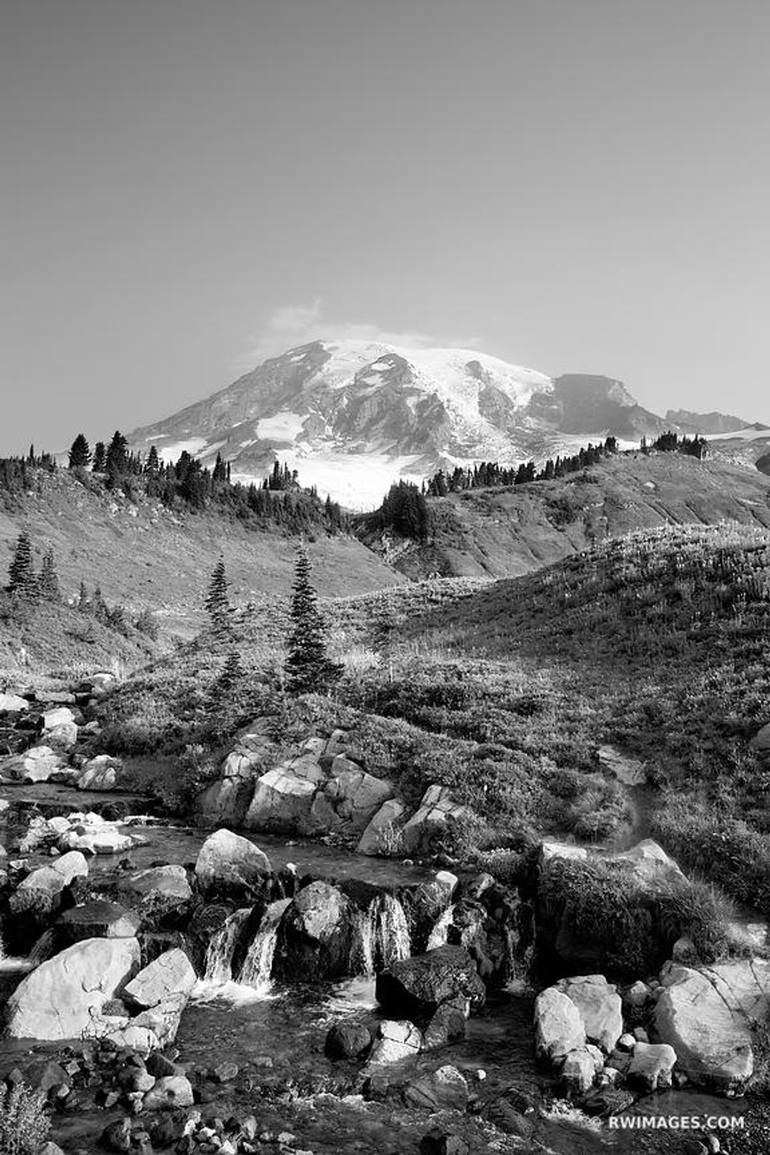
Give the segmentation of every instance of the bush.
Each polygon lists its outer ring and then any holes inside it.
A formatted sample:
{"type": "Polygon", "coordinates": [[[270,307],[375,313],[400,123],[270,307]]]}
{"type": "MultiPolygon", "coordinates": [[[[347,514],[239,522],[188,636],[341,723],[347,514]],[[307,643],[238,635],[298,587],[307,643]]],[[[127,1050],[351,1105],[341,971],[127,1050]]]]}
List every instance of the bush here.
{"type": "Polygon", "coordinates": [[[19,1083],[10,1089],[4,1084],[0,1085],[0,1152],[4,1155],[37,1155],[46,1140],[50,1130],[50,1121],[44,1110],[45,1099],[42,1092],[33,1090],[24,1083],[19,1083]]]}

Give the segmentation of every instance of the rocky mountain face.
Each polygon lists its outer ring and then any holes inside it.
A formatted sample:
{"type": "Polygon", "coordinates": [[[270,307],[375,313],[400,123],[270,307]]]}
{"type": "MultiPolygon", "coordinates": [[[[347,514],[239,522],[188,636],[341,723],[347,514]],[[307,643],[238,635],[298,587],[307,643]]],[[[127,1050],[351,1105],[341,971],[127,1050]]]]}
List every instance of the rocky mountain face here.
{"type": "Polygon", "coordinates": [[[642,408],[619,380],[600,376],[569,374],[554,378],[476,351],[457,349],[408,349],[375,341],[315,341],[270,359],[223,390],[158,423],[136,430],[129,439],[134,448],[145,452],[154,444],[164,458],[176,458],[184,449],[210,465],[218,453],[231,462],[234,478],[260,481],[278,459],[299,471],[301,480],[355,509],[376,507],[391,483],[400,477],[420,480],[439,469],[486,460],[510,463],[574,451],[579,445],[611,435],[633,443],[664,431],[672,423],[642,408]]]}
{"type": "Polygon", "coordinates": [[[723,414],[718,412],[698,413],[682,409],[668,409],[665,419],[668,427],[675,427],[687,434],[699,434],[704,436],[736,433],[743,430],[760,431],[768,427],[731,415],[723,414]]]}

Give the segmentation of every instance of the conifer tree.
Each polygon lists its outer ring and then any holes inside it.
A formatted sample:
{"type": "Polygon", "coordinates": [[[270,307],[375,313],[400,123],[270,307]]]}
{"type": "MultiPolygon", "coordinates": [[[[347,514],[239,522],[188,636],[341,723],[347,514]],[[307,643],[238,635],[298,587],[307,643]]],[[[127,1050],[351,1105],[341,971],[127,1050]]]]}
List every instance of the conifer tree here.
{"type": "Polygon", "coordinates": [[[31,539],[26,531],[22,531],[18,537],[9,569],[9,591],[24,596],[33,596],[37,591],[37,579],[34,570],[31,539]]]}
{"type": "Polygon", "coordinates": [[[53,550],[49,548],[44,555],[38,582],[39,591],[42,597],[50,601],[59,601],[61,597],[58,577],[55,566],[53,550]]]}
{"type": "Polygon", "coordinates": [[[77,607],[80,612],[87,612],[89,605],[89,599],[86,586],[84,580],[81,578],[77,602],[77,607]]]}
{"type": "Polygon", "coordinates": [[[91,455],[89,443],[83,434],[79,433],[76,437],[71,446],[69,452],[69,460],[68,465],[70,469],[82,469],[87,467],[91,459],[91,455]]]}
{"type": "Polygon", "coordinates": [[[233,637],[232,614],[232,608],[229,601],[228,592],[229,583],[227,579],[224,561],[221,556],[212,573],[205,602],[205,607],[209,615],[213,637],[222,644],[231,641],[233,637]]]}
{"type": "Polygon", "coordinates": [[[103,441],[99,441],[95,444],[92,462],[92,472],[99,473],[104,472],[106,464],[106,449],[103,441]]]}
{"type": "Polygon", "coordinates": [[[106,453],[106,461],[105,466],[107,474],[107,483],[110,488],[116,488],[129,471],[129,461],[128,444],[124,435],[119,430],[115,432],[106,453]]]}
{"type": "Polygon", "coordinates": [[[93,595],[89,602],[89,608],[95,618],[102,624],[108,624],[110,613],[99,585],[97,585],[94,590],[93,595]]]}
{"type": "Polygon", "coordinates": [[[236,688],[242,681],[245,676],[245,672],[241,662],[240,655],[235,646],[232,646],[229,651],[223,668],[218,680],[218,685],[221,690],[228,692],[236,688]]]}
{"type": "Polygon", "coordinates": [[[289,651],[286,663],[287,683],[289,690],[294,693],[302,693],[327,689],[338,680],[343,668],[331,660],[327,650],[327,630],[317,604],[317,595],[311,581],[312,574],[310,561],[304,547],[300,547],[297,558],[290,613],[292,627],[289,638],[289,651]]]}

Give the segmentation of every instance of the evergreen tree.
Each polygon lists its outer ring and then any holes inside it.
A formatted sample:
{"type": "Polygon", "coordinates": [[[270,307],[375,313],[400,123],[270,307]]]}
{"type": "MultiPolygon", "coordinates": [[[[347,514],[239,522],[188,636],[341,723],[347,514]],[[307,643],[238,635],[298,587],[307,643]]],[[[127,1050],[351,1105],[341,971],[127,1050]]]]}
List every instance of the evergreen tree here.
{"type": "Polygon", "coordinates": [[[205,607],[209,615],[213,635],[217,641],[223,643],[232,641],[233,637],[232,615],[233,611],[229,601],[228,592],[229,583],[226,576],[224,560],[220,558],[212,573],[205,602],[205,607]]]}
{"type": "Polygon", "coordinates": [[[96,473],[104,472],[106,464],[106,449],[103,441],[99,441],[95,444],[92,462],[92,471],[96,473]]]}
{"type": "Polygon", "coordinates": [[[289,651],[286,663],[287,683],[289,690],[294,693],[302,693],[327,689],[338,679],[343,668],[330,659],[327,650],[327,630],[317,604],[317,595],[311,581],[311,564],[304,547],[300,547],[297,558],[290,613],[292,627],[289,638],[289,651]]]}
{"type": "Polygon", "coordinates": [[[33,596],[37,591],[37,580],[34,570],[31,539],[26,531],[22,531],[18,537],[9,569],[9,578],[8,591],[25,596],[33,596]]]}
{"type": "Polygon", "coordinates": [[[91,454],[89,444],[83,433],[79,433],[73,442],[69,452],[69,460],[68,464],[70,469],[82,469],[87,467],[91,459],[91,454]]]}
{"type": "Polygon", "coordinates": [[[144,471],[146,475],[154,477],[158,475],[160,471],[160,462],[158,452],[156,446],[152,445],[149,451],[144,467],[144,471]]]}
{"type": "Polygon", "coordinates": [[[41,596],[50,601],[59,601],[61,597],[58,576],[56,571],[53,550],[49,547],[43,558],[38,584],[41,596]]]}
{"type": "Polygon", "coordinates": [[[129,461],[128,444],[124,435],[119,430],[115,432],[107,450],[105,467],[107,475],[108,486],[113,489],[120,483],[129,471],[129,461]]]}
{"type": "Polygon", "coordinates": [[[109,624],[110,612],[103,596],[99,584],[94,589],[93,595],[89,602],[89,608],[96,620],[102,624],[109,624]]]}
{"type": "Polygon", "coordinates": [[[218,680],[218,687],[225,692],[233,691],[242,681],[245,676],[245,672],[243,668],[238,650],[233,646],[229,651],[223,668],[218,680]]]}

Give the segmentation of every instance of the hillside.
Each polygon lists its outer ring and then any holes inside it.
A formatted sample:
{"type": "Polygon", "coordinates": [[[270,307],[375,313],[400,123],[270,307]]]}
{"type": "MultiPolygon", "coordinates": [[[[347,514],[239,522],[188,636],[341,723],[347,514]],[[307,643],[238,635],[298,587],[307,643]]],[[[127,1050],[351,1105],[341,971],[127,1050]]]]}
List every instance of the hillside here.
{"type": "Polygon", "coordinates": [[[570,556],[605,538],[621,536],[640,528],[654,528],[668,524],[714,524],[727,520],[749,525],[770,526],[770,480],[760,472],[720,459],[699,460],[685,455],[627,453],[611,457],[586,470],[559,479],[503,488],[469,490],[428,501],[431,529],[424,544],[395,538],[376,529],[373,517],[359,518],[358,529],[362,540],[400,572],[413,579],[432,574],[467,577],[521,575],[570,556]]]}
{"type": "MultiPolygon", "coordinates": [[[[289,590],[297,540],[278,530],[255,531],[234,518],[169,509],[157,500],[140,497],[131,501],[120,492],[106,493],[98,486],[84,486],[69,470],[37,471],[34,489],[16,498],[0,492],[0,543],[4,543],[0,566],[0,581],[4,578],[14,541],[22,528],[27,528],[35,547],[37,567],[46,548],[53,547],[63,595],[73,597],[83,579],[90,589],[98,583],[108,603],[121,602],[133,613],[149,607],[156,615],[163,633],[189,637],[201,621],[202,603],[208,578],[221,553],[232,585],[231,596],[239,604],[265,593],[276,594],[289,590]]],[[[318,533],[308,544],[319,593],[333,596],[375,589],[404,580],[353,537],[318,533]]]]}

